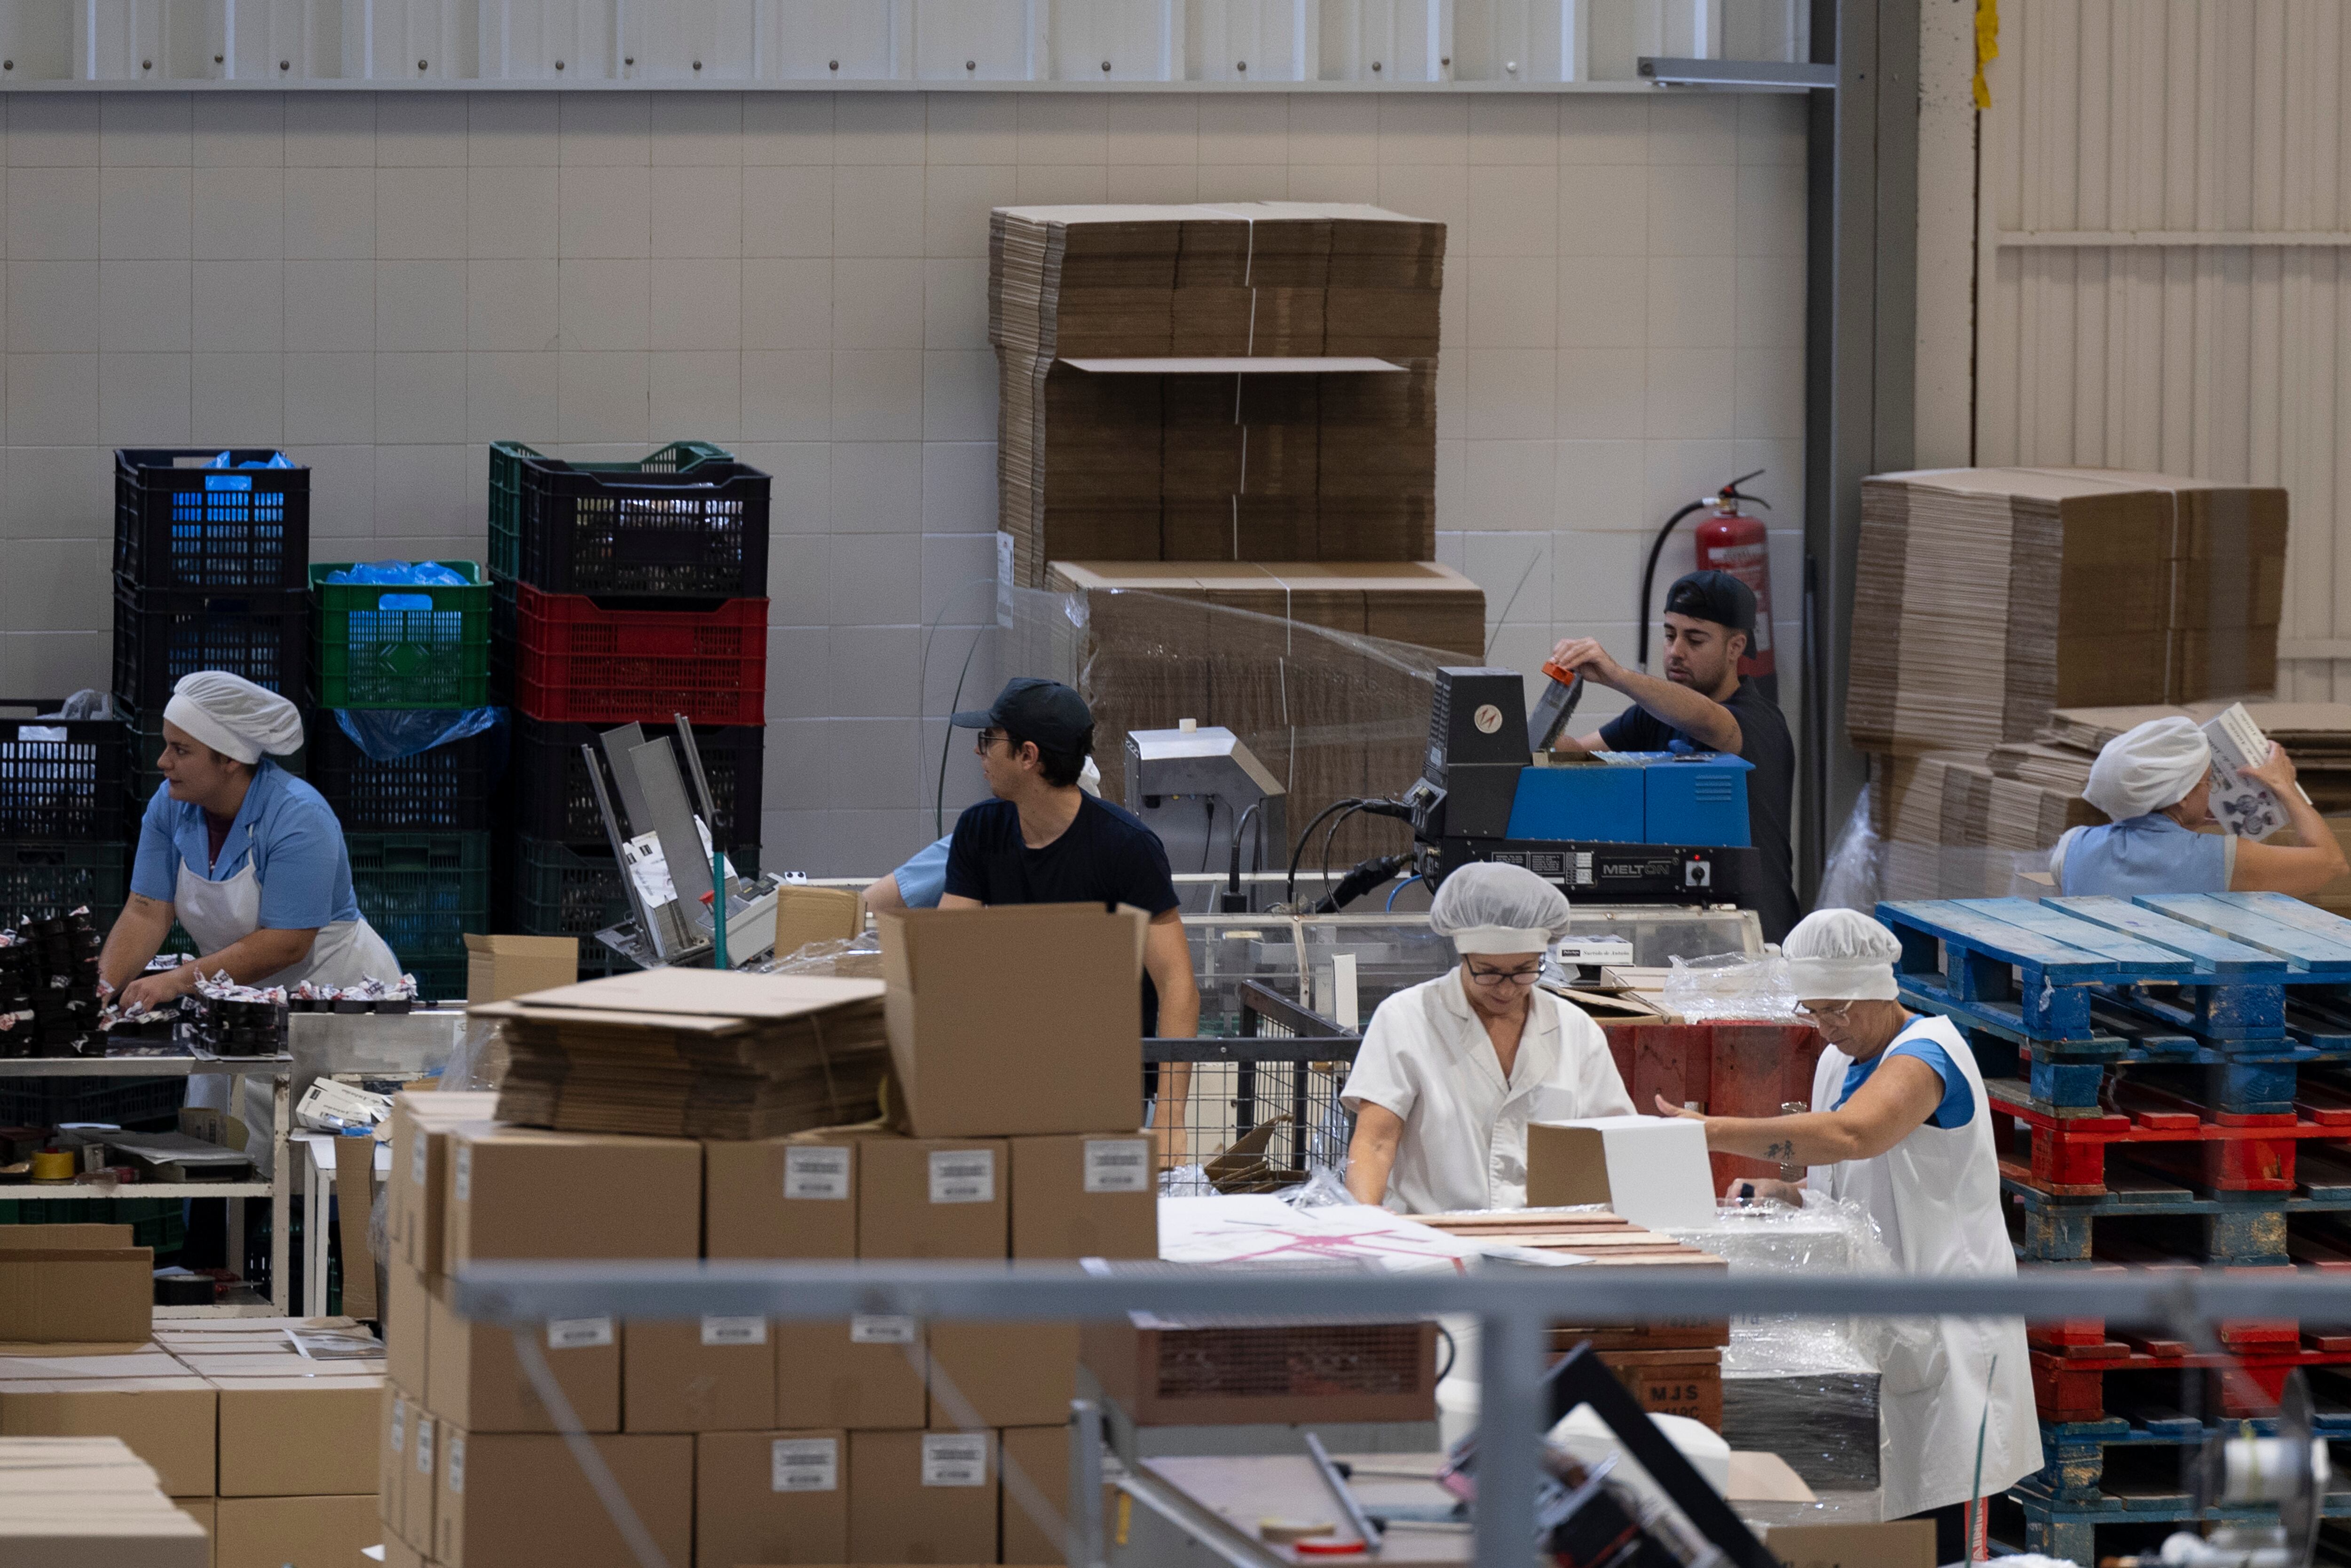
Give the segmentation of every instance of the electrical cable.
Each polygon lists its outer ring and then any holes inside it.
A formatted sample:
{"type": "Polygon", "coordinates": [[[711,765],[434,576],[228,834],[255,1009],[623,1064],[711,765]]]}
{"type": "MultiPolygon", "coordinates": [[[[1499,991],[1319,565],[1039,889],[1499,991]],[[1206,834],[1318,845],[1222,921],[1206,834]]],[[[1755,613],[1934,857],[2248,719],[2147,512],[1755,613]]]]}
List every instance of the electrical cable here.
{"type": "Polygon", "coordinates": [[[1313,915],[1337,913],[1360,897],[1397,875],[1409,862],[1409,854],[1371,856],[1359,862],[1329,892],[1308,905],[1303,913],[1313,915]]]}
{"type": "Polygon", "coordinates": [[[1202,861],[1199,869],[1199,874],[1205,874],[1212,854],[1213,843],[1213,831],[1217,803],[1216,798],[1212,796],[1206,800],[1207,811],[1204,828],[1204,842],[1202,861]]]}
{"type": "Polygon", "coordinates": [[[1649,606],[1656,564],[1667,539],[1684,517],[1705,507],[1707,500],[1691,502],[1674,513],[1655,538],[1643,571],[1639,600],[1636,609],[1636,668],[1646,674],[1648,665],[1649,622],[1649,606]]]}
{"type": "Polygon", "coordinates": [[[1332,822],[1326,833],[1322,850],[1321,868],[1325,898],[1332,892],[1332,879],[1330,862],[1336,834],[1349,818],[1364,809],[1364,802],[1358,801],[1352,804],[1332,822]]]}
{"type": "MultiPolygon", "coordinates": [[[[1236,825],[1232,841],[1227,887],[1228,895],[1237,897],[1241,894],[1240,874],[1240,862],[1244,837],[1249,833],[1252,821],[1258,819],[1263,801],[1261,798],[1244,810],[1236,825]]],[[[1261,831],[1254,845],[1252,871],[1262,872],[1262,836],[1261,831]]]]}
{"type": "Polygon", "coordinates": [[[1444,1343],[1445,1357],[1442,1367],[1437,1371],[1434,1382],[1441,1384],[1450,1374],[1458,1359],[1458,1348],[1456,1341],[1447,1329],[1441,1323],[1435,1325],[1437,1333],[1444,1343]]]}
{"type": "Polygon", "coordinates": [[[1346,809],[1362,807],[1366,803],[1359,799],[1346,799],[1335,801],[1327,806],[1309,822],[1293,847],[1290,859],[1285,887],[1284,904],[1294,904],[1297,875],[1305,847],[1310,842],[1313,831],[1330,815],[1346,809]]]}
{"type": "MultiPolygon", "coordinates": [[[[921,683],[926,677],[929,653],[941,622],[958,596],[977,586],[997,587],[998,580],[993,576],[969,580],[947,596],[925,630],[918,674],[918,714],[921,707],[921,683]]],[[[945,775],[953,737],[952,722],[943,744],[935,805],[935,835],[944,836],[943,813],[945,775]]],[[[948,710],[951,719],[982,637],[989,628],[983,626],[975,628],[948,710]]]]}
{"type": "Polygon", "coordinates": [[[1396,886],[1392,890],[1384,906],[1384,913],[1392,912],[1395,900],[1405,889],[1410,886],[1415,879],[1405,879],[1398,882],[1396,886]]]}

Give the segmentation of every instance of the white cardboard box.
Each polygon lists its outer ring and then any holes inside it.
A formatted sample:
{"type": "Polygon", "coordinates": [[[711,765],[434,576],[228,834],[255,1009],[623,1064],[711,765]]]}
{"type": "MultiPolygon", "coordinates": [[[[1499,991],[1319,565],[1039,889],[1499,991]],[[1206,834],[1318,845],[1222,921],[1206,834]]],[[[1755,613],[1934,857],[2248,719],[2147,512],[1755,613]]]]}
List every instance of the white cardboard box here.
{"type": "Polygon", "coordinates": [[[1714,1219],[1715,1201],[1703,1124],[1693,1119],[1632,1116],[1529,1124],[1527,1152],[1527,1202],[1531,1208],[1599,1203],[1630,1223],[1655,1229],[1703,1227],[1714,1219]]]}

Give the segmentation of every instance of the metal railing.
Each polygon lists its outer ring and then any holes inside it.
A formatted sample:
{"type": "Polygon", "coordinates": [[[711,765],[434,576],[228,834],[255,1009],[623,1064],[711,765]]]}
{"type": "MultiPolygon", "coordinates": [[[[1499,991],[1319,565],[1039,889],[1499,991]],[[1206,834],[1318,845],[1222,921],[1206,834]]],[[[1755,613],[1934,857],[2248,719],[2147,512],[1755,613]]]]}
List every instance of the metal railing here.
{"type": "Polygon", "coordinates": [[[1343,1161],[1353,1120],[1337,1098],[1362,1043],[1361,1036],[1251,979],[1238,988],[1239,1036],[1144,1039],[1143,1061],[1160,1069],[1163,1087],[1168,1065],[1191,1066],[1184,1124],[1191,1140],[1189,1159],[1165,1156],[1168,1168],[1202,1162],[1207,1176],[1201,1191],[1262,1192],[1302,1181],[1315,1168],[1337,1168],[1343,1161]]]}

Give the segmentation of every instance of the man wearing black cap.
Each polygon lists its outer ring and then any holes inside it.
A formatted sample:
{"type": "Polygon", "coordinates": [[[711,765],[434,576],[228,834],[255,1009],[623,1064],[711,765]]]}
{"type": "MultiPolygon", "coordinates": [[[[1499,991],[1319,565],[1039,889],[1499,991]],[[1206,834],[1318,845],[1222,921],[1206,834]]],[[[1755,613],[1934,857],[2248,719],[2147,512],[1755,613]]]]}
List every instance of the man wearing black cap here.
{"type": "MultiPolygon", "coordinates": [[[[1199,996],[1165,851],[1157,835],[1129,812],[1082,791],[1078,783],[1092,742],[1094,721],[1080,695],[1058,682],[1020,676],[1008,682],[990,709],[954,713],[953,725],[978,731],[976,748],[993,799],[968,807],[958,819],[950,843],[940,908],[1069,902],[1127,904],[1149,914],[1143,988],[1143,1034],[1190,1038],[1198,1030],[1199,996]]],[[[1189,1066],[1171,1067],[1165,1102],[1154,1124],[1164,1131],[1172,1158],[1184,1156],[1184,1095],[1188,1092],[1189,1066]]]]}
{"type": "Polygon", "coordinates": [[[1753,765],[1747,782],[1751,841],[1762,864],[1761,884],[1750,893],[1766,940],[1780,941],[1801,914],[1792,883],[1790,827],[1794,759],[1790,733],[1779,707],[1737,669],[1755,630],[1756,601],[1747,585],[1725,571],[1700,570],[1677,579],[1667,591],[1663,619],[1666,679],[1625,670],[1594,639],[1563,639],[1553,650],[1552,661],[1631,698],[1634,704],[1594,733],[1556,742],[1556,749],[1646,751],[1698,750],[1736,754],[1753,765]]]}

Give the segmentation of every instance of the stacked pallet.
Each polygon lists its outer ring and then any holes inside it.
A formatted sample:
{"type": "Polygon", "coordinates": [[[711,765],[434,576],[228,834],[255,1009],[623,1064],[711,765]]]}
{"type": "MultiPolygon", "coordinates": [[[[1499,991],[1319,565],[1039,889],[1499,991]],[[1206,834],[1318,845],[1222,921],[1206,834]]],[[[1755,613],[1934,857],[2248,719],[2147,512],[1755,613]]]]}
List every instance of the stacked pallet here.
{"type": "Polygon", "coordinates": [[[2277,629],[2282,612],[2287,513],[2285,491],[2117,471],[1964,468],[1890,475],[1866,479],[1855,591],[1855,660],[1846,703],[1852,743],[1865,752],[1908,755],[1954,748],[1980,754],[2001,743],[2030,740],[2058,706],[2187,702],[2265,691],[2274,685],[2277,629]]]}
{"type": "Polygon", "coordinates": [[[1042,588],[1053,560],[1426,560],[1434,555],[1435,383],[1445,227],[1373,207],[1332,204],[1247,203],[1218,205],[998,208],[991,217],[990,338],[999,362],[999,527],[1009,538],[1013,583],[1042,588]]]}
{"type": "MultiPolygon", "coordinates": [[[[1986,1079],[2011,1235],[2027,1262],[2242,1269],[2351,1264],[2351,923],[2279,894],[2226,894],[2034,904],[2016,900],[1889,903],[1879,913],[1905,939],[1904,999],[1966,1030],[1986,1079]]],[[[2027,1549],[2087,1563],[2128,1545],[2130,1527],[2209,1518],[2181,1484],[2180,1448],[2200,1444],[2224,1422],[2271,1417],[2288,1374],[2303,1368],[2329,1410],[2351,1373],[2351,1337],[2288,1322],[2221,1322],[2218,1356],[2170,1338],[2114,1332],[2095,1319],[2028,1325],[2047,1468],[2010,1492],[2027,1549]]]]}

